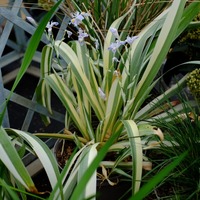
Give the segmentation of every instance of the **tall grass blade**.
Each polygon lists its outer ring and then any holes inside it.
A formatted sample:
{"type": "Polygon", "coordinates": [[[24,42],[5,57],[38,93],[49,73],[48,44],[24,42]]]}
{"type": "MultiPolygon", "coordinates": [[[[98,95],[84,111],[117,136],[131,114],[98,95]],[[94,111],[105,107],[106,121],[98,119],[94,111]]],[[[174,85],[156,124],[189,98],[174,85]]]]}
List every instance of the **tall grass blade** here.
{"type": "Polygon", "coordinates": [[[133,196],[128,200],[143,200],[154,188],[155,187],[176,167],[182,162],[187,154],[187,152],[185,152],[176,159],[173,162],[163,169],[156,175],[145,185],[133,196]]]}

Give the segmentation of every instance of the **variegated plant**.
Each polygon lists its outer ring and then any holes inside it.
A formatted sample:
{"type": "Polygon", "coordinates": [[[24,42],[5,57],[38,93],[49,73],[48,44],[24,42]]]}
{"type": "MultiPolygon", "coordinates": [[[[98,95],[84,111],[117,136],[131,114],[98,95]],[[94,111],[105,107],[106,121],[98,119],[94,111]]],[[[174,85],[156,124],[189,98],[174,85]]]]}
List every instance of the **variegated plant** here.
{"type": "MultiPolygon", "coordinates": [[[[128,31],[131,26],[131,22],[134,17],[135,3],[133,4],[128,12],[113,22],[105,37],[96,26],[90,14],[77,12],[72,15],[71,24],[77,28],[78,36],[78,41],[73,41],[68,44],[62,41],[53,41],[51,44],[44,47],[41,63],[41,75],[42,79],[38,91],[41,102],[51,111],[50,98],[50,89],[54,91],[66,109],[66,119],[65,130],[63,134],[41,134],[35,134],[40,137],[52,137],[70,140],[74,140],[78,147],[81,148],[88,144],[93,145],[98,149],[113,135],[118,135],[116,141],[108,150],[120,155],[115,161],[102,161],[100,165],[111,169],[111,172],[117,172],[131,177],[123,171],[123,167],[128,168],[132,170],[132,188],[133,194],[139,190],[142,173],[142,168],[145,164],[146,158],[143,158],[143,149],[149,149],[160,142],[148,144],[149,139],[157,134],[162,141],[164,139],[161,131],[141,121],[149,119],[160,111],[154,108],[162,104],[169,96],[177,92],[177,85],[153,101],[153,106],[149,104],[142,108],[143,103],[147,99],[150,92],[156,83],[156,76],[167,54],[172,43],[176,38],[184,29],[193,16],[189,14],[192,4],[184,10],[185,2],[174,1],[171,7],[162,12],[159,16],[145,27],[141,31],[137,36],[127,36],[128,31]],[[70,131],[71,122],[77,129],[76,134],[70,131]],[[131,163],[122,161],[129,156],[133,157],[131,163]],[[119,28],[124,31],[117,33],[119,28]],[[92,29],[92,35],[89,34],[92,29]]],[[[109,181],[109,175],[103,170],[104,178],[109,181]]],[[[66,30],[69,38],[71,34],[70,30],[66,30]]],[[[86,163],[93,158],[92,157],[88,156],[86,163]]],[[[91,185],[95,185],[96,179],[93,179],[94,182],[90,182],[91,185]]],[[[196,14],[199,10],[195,8],[196,14]]],[[[81,168],[82,173],[85,169],[81,168]]]]}
{"type": "MultiPolygon", "coordinates": [[[[121,173],[132,179],[132,191],[133,195],[139,190],[142,173],[142,167],[147,159],[143,157],[143,149],[152,148],[153,143],[148,144],[146,139],[155,134],[159,135],[159,130],[155,131],[151,125],[143,123],[145,119],[149,119],[160,111],[155,108],[176,92],[177,85],[158,98],[151,104],[147,104],[143,109],[142,105],[156,82],[155,78],[172,43],[176,38],[187,26],[200,9],[200,3],[194,2],[185,8],[186,0],[174,0],[172,6],[162,12],[157,18],[142,29],[133,43],[120,46],[113,54],[112,43],[116,44],[116,36],[113,30],[125,30],[129,29],[131,21],[134,17],[135,8],[134,3],[127,13],[112,23],[111,28],[107,33],[106,37],[102,39],[99,31],[90,21],[90,15],[83,20],[88,35],[92,30],[93,34],[90,40],[82,44],[77,41],[67,44],[62,41],[57,41],[53,44],[44,47],[41,64],[41,82],[40,89],[42,102],[51,111],[49,92],[52,88],[66,108],[66,123],[65,128],[68,134],[48,134],[39,136],[58,137],[76,141],[79,150],[66,165],[60,174],[52,153],[43,142],[33,135],[19,130],[5,129],[1,126],[0,133],[1,166],[6,167],[12,175],[11,181],[16,188],[10,187],[1,177],[0,183],[4,190],[1,190],[1,194],[8,194],[16,200],[19,195],[13,194],[14,189],[18,191],[25,200],[26,191],[38,192],[20,157],[13,146],[17,144],[36,154],[41,161],[47,174],[53,190],[48,199],[85,199],[96,194],[96,171],[100,161],[103,166],[112,168],[112,172],[121,173]],[[108,151],[121,152],[117,160],[113,162],[102,161],[108,151]],[[70,125],[72,121],[80,132],[76,135],[70,132],[70,125]],[[124,166],[132,170],[132,176],[126,174],[123,170],[124,166]],[[129,164],[123,161],[126,156],[131,156],[132,160],[129,164]],[[94,48],[96,38],[100,44],[99,51],[94,48]],[[21,142],[22,138],[26,143],[21,142]],[[97,122],[95,127],[93,122],[97,122]]],[[[42,21],[32,39],[26,53],[12,92],[20,80],[31,61],[45,26],[56,7],[53,8],[48,16],[42,21]]],[[[122,31],[118,37],[119,42],[127,39],[126,31],[122,31]]],[[[0,117],[2,123],[3,113],[0,117]]],[[[159,138],[162,140],[162,133],[159,138]]]]}

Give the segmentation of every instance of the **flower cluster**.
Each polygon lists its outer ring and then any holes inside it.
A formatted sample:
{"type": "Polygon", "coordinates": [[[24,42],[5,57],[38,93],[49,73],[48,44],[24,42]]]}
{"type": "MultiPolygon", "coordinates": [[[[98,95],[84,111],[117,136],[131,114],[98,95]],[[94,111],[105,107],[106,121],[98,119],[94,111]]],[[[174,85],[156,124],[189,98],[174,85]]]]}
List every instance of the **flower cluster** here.
{"type": "Polygon", "coordinates": [[[188,75],[187,80],[187,85],[190,90],[192,94],[197,100],[199,103],[200,101],[200,70],[199,68],[194,70],[188,75]]]}
{"type": "MultiPolygon", "coordinates": [[[[76,29],[77,27],[78,40],[81,45],[85,44],[84,43],[84,39],[89,36],[80,26],[82,22],[86,17],[90,16],[90,14],[83,12],[81,12],[81,13],[77,11],[77,12],[71,14],[72,18],[69,23],[70,24],[72,24],[76,29]]],[[[110,30],[115,37],[116,39],[117,40],[109,45],[108,50],[110,50],[114,53],[116,52],[119,47],[128,43],[130,45],[139,37],[137,36],[131,36],[133,37],[127,36],[127,37],[125,41],[120,40],[120,37],[116,28],[112,28],[111,26],[110,30]]],[[[49,21],[46,27],[48,32],[49,37],[50,36],[52,36],[52,29],[54,26],[58,26],[58,24],[60,23],[51,21],[50,23],[49,21]]],[[[27,20],[33,25],[37,27],[38,24],[37,23],[34,19],[30,17],[26,17],[27,20]]],[[[98,49],[99,47],[99,42],[97,39],[93,39],[95,44],[95,48],[98,49]]],[[[69,38],[72,36],[72,32],[68,30],[66,30],[67,37],[69,38]]],[[[113,61],[118,61],[114,56],[113,61]]]]}
{"type": "MultiPolygon", "coordinates": [[[[52,29],[54,26],[58,26],[59,24],[60,23],[56,22],[51,21],[50,23],[49,21],[47,25],[46,25],[48,36],[52,36],[52,29]]],[[[26,20],[32,24],[33,26],[37,27],[38,25],[36,21],[31,17],[27,16],[26,19],[26,20]]]]}
{"type": "Polygon", "coordinates": [[[86,17],[90,16],[89,15],[88,13],[82,12],[81,13],[77,11],[77,12],[71,14],[72,18],[70,23],[74,25],[76,27],[78,27],[82,22],[85,18],[86,17]]]}
{"type": "MultiPolygon", "coordinates": [[[[79,13],[78,11],[72,14],[71,13],[72,18],[69,24],[71,24],[78,29],[78,40],[82,46],[83,42],[84,44],[84,39],[89,36],[86,32],[79,27],[82,22],[86,17],[91,16],[87,13],[83,12],[79,13]]],[[[114,53],[116,52],[118,48],[122,45],[125,45],[127,42],[130,46],[138,37],[139,36],[131,36],[133,37],[127,36],[127,37],[125,41],[121,41],[117,30],[116,28],[112,28],[111,26],[110,30],[115,37],[116,39],[116,41],[112,43],[111,44],[108,49],[109,50],[110,50],[114,53]]],[[[95,46],[97,50],[99,47],[99,43],[97,39],[95,39],[95,46]]],[[[71,35],[71,32],[67,31],[68,37],[72,36],[71,35]],[[70,35],[68,34],[69,32],[70,34],[70,35]]]]}
{"type": "MultiPolygon", "coordinates": [[[[78,40],[82,46],[83,42],[84,44],[84,38],[88,37],[89,35],[82,29],[79,26],[85,18],[89,16],[89,14],[84,12],[80,13],[81,12],[76,12],[72,14],[71,13],[72,18],[69,24],[71,24],[76,28],[79,30],[77,32],[78,36],[78,40]]],[[[51,21],[50,23],[49,21],[46,27],[47,28],[48,36],[52,36],[52,29],[54,26],[58,26],[58,24],[60,23],[51,21]]],[[[27,16],[26,18],[30,23],[36,27],[38,26],[37,22],[31,17],[29,17],[27,16]]],[[[72,32],[68,30],[66,30],[67,36],[69,39],[72,35],[72,32]]],[[[95,45],[97,49],[99,45],[97,40],[95,40],[95,45]]]]}
{"type": "Polygon", "coordinates": [[[110,44],[110,47],[109,45],[108,50],[110,50],[114,53],[116,53],[116,52],[119,47],[128,43],[130,45],[139,37],[137,36],[131,36],[133,37],[127,36],[126,40],[122,41],[119,39],[119,35],[117,29],[113,28],[110,28],[110,30],[115,37],[116,39],[116,41],[110,44]]]}
{"type": "MultiPolygon", "coordinates": [[[[79,26],[85,18],[89,16],[89,14],[84,12],[81,12],[81,13],[77,11],[78,12],[76,12],[72,14],[71,13],[72,18],[69,24],[71,24],[78,29],[78,40],[82,46],[83,43],[84,45],[84,38],[88,37],[88,34],[83,30],[79,27],[79,26]]],[[[67,33],[68,35],[68,39],[71,35],[71,32],[68,31],[67,33]],[[69,34],[70,32],[70,36],[69,34]]]]}

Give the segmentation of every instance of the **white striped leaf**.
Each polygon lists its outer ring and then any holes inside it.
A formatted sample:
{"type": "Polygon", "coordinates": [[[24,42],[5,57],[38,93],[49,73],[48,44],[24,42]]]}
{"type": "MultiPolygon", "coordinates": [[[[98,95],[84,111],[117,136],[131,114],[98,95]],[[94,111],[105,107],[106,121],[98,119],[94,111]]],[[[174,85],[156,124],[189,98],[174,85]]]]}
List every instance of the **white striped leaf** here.
{"type": "Polygon", "coordinates": [[[142,145],[140,136],[138,128],[135,122],[131,120],[124,120],[123,123],[127,132],[129,139],[131,151],[132,157],[132,193],[134,194],[139,191],[142,177],[142,173],[143,157],[142,145]]]}
{"type": "Polygon", "coordinates": [[[52,188],[56,185],[57,181],[57,179],[60,173],[59,172],[58,166],[55,158],[52,152],[46,144],[41,140],[37,137],[31,134],[30,133],[15,129],[7,129],[7,131],[13,132],[19,136],[28,143],[38,157],[47,173],[49,179],[51,184],[52,188]]]}
{"type": "Polygon", "coordinates": [[[105,141],[105,139],[108,139],[113,132],[113,126],[114,126],[116,121],[119,116],[119,112],[121,111],[122,101],[121,92],[121,88],[119,84],[119,80],[116,78],[113,83],[111,87],[111,89],[107,100],[106,109],[106,113],[105,118],[103,122],[103,126],[101,134],[101,141],[105,141]]]}
{"type": "Polygon", "coordinates": [[[70,116],[80,131],[84,136],[84,138],[89,140],[89,136],[87,134],[86,126],[81,119],[79,115],[77,109],[79,108],[75,107],[76,103],[71,97],[69,93],[69,90],[67,90],[67,87],[60,77],[55,73],[56,74],[51,74],[50,76],[46,77],[46,80],[50,86],[54,91],[65,107],[70,116]]]}
{"type": "Polygon", "coordinates": [[[100,102],[99,104],[98,99],[96,96],[93,91],[93,89],[90,83],[90,81],[84,73],[80,64],[77,56],[70,46],[63,42],[57,41],[55,42],[55,46],[57,50],[59,53],[68,64],[70,64],[72,72],[76,78],[81,87],[88,99],[93,109],[97,116],[100,120],[103,118],[104,114],[103,107],[102,109],[100,102]]]}
{"type": "Polygon", "coordinates": [[[6,132],[6,131],[1,125],[0,130],[0,158],[1,160],[13,175],[28,191],[35,192],[37,191],[33,182],[27,170],[17,152],[15,148],[12,143],[10,138],[6,132]]]}

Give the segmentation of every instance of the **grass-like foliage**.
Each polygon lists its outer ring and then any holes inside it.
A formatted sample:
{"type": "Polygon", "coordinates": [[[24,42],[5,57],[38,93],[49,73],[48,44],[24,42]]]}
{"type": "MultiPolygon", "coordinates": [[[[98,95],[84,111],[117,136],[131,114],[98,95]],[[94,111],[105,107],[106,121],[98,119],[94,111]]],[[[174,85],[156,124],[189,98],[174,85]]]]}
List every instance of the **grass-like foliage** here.
{"type": "Polygon", "coordinates": [[[170,120],[167,124],[165,120],[157,120],[156,125],[160,127],[164,132],[165,137],[166,141],[161,144],[160,153],[159,155],[163,155],[164,159],[169,159],[178,157],[181,154],[186,151],[188,151],[187,155],[181,163],[172,172],[167,180],[171,183],[171,187],[174,188],[175,194],[179,196],[182,199],[198,199],[200,194],[199,186],[200,176],[199,165],[200,167],[200,151],[199,153],[200,145],[200,123],[199,110],[192,108],[187,102],[183,102],[185,112],[181,113],[177,113],[176,118],[172,113],[168,113],[170,120]]]}

